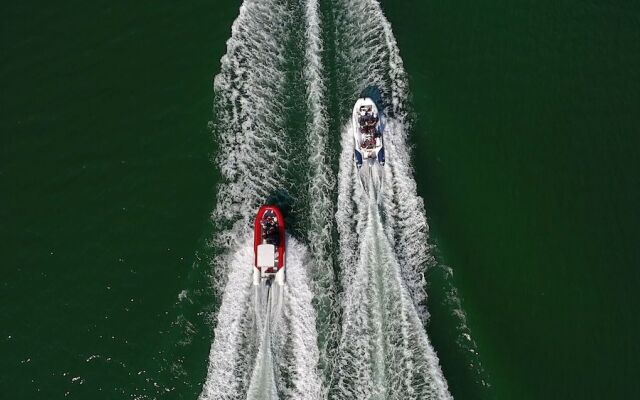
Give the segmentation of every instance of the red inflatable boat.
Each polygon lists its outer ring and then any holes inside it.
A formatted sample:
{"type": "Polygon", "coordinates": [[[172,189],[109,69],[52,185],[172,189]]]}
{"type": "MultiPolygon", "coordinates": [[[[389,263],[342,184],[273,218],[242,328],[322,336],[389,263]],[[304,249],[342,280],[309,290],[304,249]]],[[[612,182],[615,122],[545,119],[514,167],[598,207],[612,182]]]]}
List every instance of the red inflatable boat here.
{"type": "Polygon", "coordinates": [[[285,234],[285,224],[283,215],[277,206],[273,205],[262,205],[258,211],[254,224],[254,253],[255,259],[254,263],[253,284],[258,285],[263,280],[270,282],[273,278],[278,284],[283,285],[285,281],[285,249],[286,245],[285,234]]]}

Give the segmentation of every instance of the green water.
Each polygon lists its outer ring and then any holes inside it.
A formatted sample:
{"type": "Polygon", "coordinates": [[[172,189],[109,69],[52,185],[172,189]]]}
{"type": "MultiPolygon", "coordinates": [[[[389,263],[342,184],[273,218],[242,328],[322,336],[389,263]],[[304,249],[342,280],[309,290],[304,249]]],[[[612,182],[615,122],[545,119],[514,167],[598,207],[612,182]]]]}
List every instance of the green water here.
{"type": "MultiPolygon", "coordinates": [[[[88,3],[73,0],[62,5],[17,3],[4,6],[1,50],[2,105],[0,109],[2,132],[0,180],[2,186],[1,227],[2,280],[0,385],[7,398],[62,398],[67,391],[74,398],[128,398],[133,394],[158,393],[177,384],[165,377],[174,375],[176,351],[171,349],[179,292],[190,287],[193,265],[207,235],[208,215],[214,201],[215,177],[209,158],[214,149],[207,123],[211,118],[212,82],[238,4],[219,9],[206,0],[181,8],[170,3],[146,2],[134,6],[104,1],[88,3]]],[[[185,359],[193,364],[188,380],[203,379],[211,333],[201,328],[185,359]]]]}
{"type": "MultiPolygon", "coordinates": [[[[616,399],[640,397],[638,323],[639,239],[640,167],[636,152],[640,144],[640,7],[636,4],[567,1],[541,2],[384,2],[409,75],[417,122],[413,138],[416,174],[442,262],[453,268],[453,281],[445,280],[439,267],[429,272],[429,333],[453,395],[460,399],[616,399]],[[460,345],[446,290],[455,285],[485,372],[480,374],[460,345]],[[488,379],[490,390],[478,383],[479,376],[488,379]]],[[[0,250],[3,274],[0,283],[0,392],[7,398],[134,398],[136,396],[196,399],[205,376],[212,333],[208,315],[215,301],[208,287],[209,214],[215,202],[216,174],[210,159],[216,148],[207,125],[212,118],[212,82],[241,2],[194,2],[182,7],[168,2],[144,2],[134,5],[71,1],[56,6],[43,2],[4,4],[0,54],[0,250]]]]}
{"type": "MultiPolygon", "coordinates": [[[[640,326],[635,312],[638,308],[640,213],[640,163],[636,153],[640,145],[640,4],[621,5],[613,2],[502,2],[414,2],[387,9],[408,69],[420,122],[415,151],[419,183],[445,261],[452,266],[470,327],[498,399],[557,399],[639,398],[640,386],[634,377],[640,370],[638,337],[640,326]]],[[[458,366],[449,364],[443,355],[442,366],[454,393],[467,393],[458,366]]],[[[448,348],[446,332],[439,331],[434,318],[431,329],[435,349],[448,348]]]]}

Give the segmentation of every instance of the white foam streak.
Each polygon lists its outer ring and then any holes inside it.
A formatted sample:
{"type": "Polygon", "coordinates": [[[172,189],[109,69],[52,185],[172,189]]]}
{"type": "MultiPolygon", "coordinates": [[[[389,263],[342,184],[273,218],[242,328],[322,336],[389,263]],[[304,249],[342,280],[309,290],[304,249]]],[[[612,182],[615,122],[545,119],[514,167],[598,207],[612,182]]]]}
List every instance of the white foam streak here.
{"type": "MultiPolygon", "coordinates": [[[[220,229],[214,244],[224,248],[233,248],[236,244],[236,238],[247,229],[258,205],[270,194],[282,186],[282,182],[275,178],[282,175],[287,166],[287,149],[285,145],[286,109],[286,59],[284,55],[292,17],[290,10],[279,2],[259,0],[246,0],[241,6],[239,15],[232,26],[232,35],[227,44],[227,54],[221,59],[221,71],[214,79],[216,123],[216,137],[219,148],[216,162],[225,182],[219,186],[216,207],[213,213],[213,220],[220,229]]],[[[225,282],[226,271],[222,269],[215,274],[220,289],[225,282]]]]}
{"type": "Polygon", "coordinates": [[[315,311],[312,304],[313,296],[310,279],[307,275],[309,255],[304,246],[296,242],[290,241],[289,246],[290,250],[288,260],[290,266],[287,272],[287,284],[285,288],[285,317],[289,328],[288,337],[293,357],[291,364],[295,366],[293,377],[293,388],[290,393],[291,399],[313,400],[322,398],[321,393],[322,386],[317,367],[320,356],[317,344],[317,334],[315,322],[315,311]]]}
{"type": "MultiPolygon", "coordinates": [[[[428,229],[423,202],[417,194],[406,141],[409,128],[407,117],[408,94],[406,77],[395,39],[378,2],[371,0],[346,0],[337,12],[339,53],[343,66],[341,77],[353,91],[344,95],[354,97],[366,86],[376,86],[390,105],[383,110],[388,117],[384,135],[387,162],[384,171],[381,198],[358,196],[359,184],[352,157],[352,138],[346,125],[342,137],[343,151],[340,164],[337,222],[340,238],[341,265],[343,270],[344,303],[343,334],[340,346],[353,356],[362,358],[351,369],[346,361],[340,363],[338,389],[339,397],[423,399],[447,399],[451,397],[424,328],[427,315],[424,307],[426,299],[424,273],[431,255],[427,240],[428,229]],[[357,370],[370,368],[370,393],[354,386],[359,378],[357,370]],[[356,326],[368,322],[370,328],[364,332],[372,336],[371,343],[356,340],[364,328],[356,326]],[[363,274],[371,274],[365,287],[363,274]],[[365,322],[359,313],[366,313],[369,320],[365,322]],[[356,306],[364,302],[368,307],[356,306]]],[[[370,184],[369,177],[365,172],[362,177],[370,184]]],[[[373,195],[374,188],[371,184],[368,192],[373,195]]]]}
{"type": "Polygon", "coordinates": [[[252,272],[253,256],[251,242],[247,240],[246,245],[241,247],[226,260],[232,265],[217,319],[217,325],[215,329],[215,340],[211,348],[208,375],[200,399],[238,399],[244,396],[245,385],[250,369],[246,363],[252,351],[251,341],[255,322],[252,303],[251,276],[252,272]]]}
{"type": "Polygon", "coordinates": [[[306,84],[308,119],[307,125],[309,148],[309,189],[309,224],[308,237],[311,251],[315,264],[313,279],[318,315],[318,324],[322,334],[319,342],[324,367],[329,365],[328,345],[336,336],[334,323],[337,310],[335,303],[335,280],[333,272],[333,251],[332,246],[333,212],[334,208],[331,196],[336,186],[329,163],[327,110],[325,106],[326,100],[326,91],[322,60],[323,47],[319,6],[317,0],[308,0],[304,2],[305,25],[305,62],[304,73],[306,84]]]}
{"type": "Polygon", "coordinates": [[[422,319],[426,321],[427,315],[425,305],[426,299],[424,273],[428,265],[433,265],[433,257],[430,246],[427,241],[429,228],[426,219],[423,199],[417,195],[417,189],[410,161],[409,149],[406,144],[406,126],[391,118],[387,123],[385,138],[385,148],[389,162],[385,168],[390,178],[389,196],[385,198],[384,211],[388,217],[390,230],[388,234],[396,239],[394,245],[404,280],[422,319]]]}
{"type": "Polygon", "coordinates": [[[223,299],[217,317],[214,342],[211,348],[208,374],[200,399],[299,399],[318,400],[321,395],[321,383],[317,368],[319,358],[315,317],[309,280],[305,271],[311,266],[307,249],[293,238],[287,237],[286,285],[283,289],[275,284],[270,290],[263,286],[253,287],[251,277],[254,267],[251,222],[259,205],[275,192],[288,184],[281,179],[289,167],[286,129],[288,94],[286,46],[293,36],[296,14],[289,3],[265,0],[245,0],[232,27],[232,35],[227,44],[227,54],[221,59],[221,71],[214,80],[216,121],[215,130],[218,149],[216,162],[225,182],[218,187],[217,204],[212,216],[216,230],[213,242],[220,254],[213,262],[214,281],[223,299]]]}
{"type": "Polygon", "coordinates": [[[392,160],[385,169],[387,186],[382,199],[383,211],[385,218],[385,232],[394,245],[405,283],[422,319],[426,322],[427,316],[425,305],[426,299],[424,273],[429,262],[433,260],[427,240],[428,231],[423,200],[416,194],[416,187],[410,160],[410,152],[406,142],[410,125],[407,119],[408,111],[408,84],[401,57],[390,24],[384,15],[379,3],[374,0],[345,0],[343,5],[336,11],[338,22],[338,36],[341,46],[339,50],[340,58],[344,64],[341,75],[352,92],[344,95],[355,98],[360,90],[371,85],[375,86],[379,89],[384,100],[390,103],[384,110],[388,117],[385,133],[385,151],[387,160],[392,160]]]}
{"type": "MultiPolygon", "coordinates": [[[[390,24],[384,15],[378,0],[345,0],[336,12],[338,20],[338,39],[342,46],[339,52],[341,64],[347,66],[341,70],[341,78],[346,87],[343,97],[355,96],[364,86],[375,85],[381,90],[383,98],[391,103],[385,108],[385,113],[391,117],[385,130],[385,148],[387,163],[385,170],[387,185],[382,200],[382,212],[384,216],[386,234],[394,248],[403,282],[424,324],[427,320],[426,299],[424,274],[427,268],[437,264],[433,255],[434,250],[428,242],[428,227],[423,199],[418,196],[410,158],[410,149],[407,142],[411,127],[409,115],[409,93],[408,82],[399,49],[390,24]],[[365,36],[357,33],[366,32],[365,36]]],[[[457,317],[459,334],[457,340],[461,347],[474,355],[471,365],[478,375],[482,385],[488,386],[484,379],[484,372],[479,360],[475,343],[465,322],[465,316],[451,278],[449,276],[446,281],[448,295],[446,300],[457,317]]]]}
{"type": "Polygon", "coordinates": [[[253,286],[251,277],[253,265],[253,254],[251,242],[248,238],[228,259],[231,265],[229,279],[225,288],[210,356],[208,376],[199,399],[289,399],[318,400],[322,398],[321,381],[317,368],[319,357],[315,324],[315,313],[312,303],[313,295],[310,289],[310,280],[306,273],[309,268],[309,254],[305,246],[289,236],[287,242],[287,284],[282,288],[274,283],[270,290],[265,286],[253,286]]]}
{"type": "Polygon", "coordinates": [[[393,172],[382,175],[382,169],[374,168],[371,175],[363,168],[364,189],[361,185],[352,158],[352,140],[348,124],[344,129],[342,138],[343,148],[341,159],[339,179],[339,199],[337,216],[345,297],[343,301],[343,327],[333,384],[336,398],[377,399],[450,399],[447,386],[440,370],[437,357],[429,342],[417,309],[396,256],[397,252],[387,231],[388,220],[384,224],[378,207],[377,196],[383,196],[383,209],[394,202],[394,196],[375,192],[383,185],[373,185],[376,179],[390,180],[396,185],[402,169],[389,166],[396,161],[389,159],[385,170],[393,172]]]}
{"type": "Polygon", "coordinates": [[[247,393],[247,400],[275,400],[279,399],[274,372],[271,341],[272,334],[271,325],[272,318],[278,319],[279,315],[281,296],[270,296],[269,287],[263,287],[258,286],[256,292],[264,291],[266,298],[260,297],[255,306],[256,313],[262,317],[258,319],[259,321],[258,328],[261,332],[259,350],[255,360],[255,365],[247,393]],[[273,312],[274,308],[277,310],[275,316],[273,312]]]}

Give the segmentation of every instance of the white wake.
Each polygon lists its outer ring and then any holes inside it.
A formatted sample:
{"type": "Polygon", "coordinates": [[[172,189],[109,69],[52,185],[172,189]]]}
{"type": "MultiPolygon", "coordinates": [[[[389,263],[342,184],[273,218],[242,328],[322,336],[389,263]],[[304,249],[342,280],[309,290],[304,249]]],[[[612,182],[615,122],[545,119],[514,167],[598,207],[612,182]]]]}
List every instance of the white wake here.
{"type": "Polygon", "coordinates": [[[332,391],[338,398],[375,399],[451,399],[435,352],[430,344],[424,327],[427,319],[424,272],[433,259],[428,242],[428,228],[423,201],[417,194],[407,141],[410,125],[408,114],[408,81],[392,30],[377,0],[343,0],[336,9],[338,69],[342,99],[348,99],[341,106],[344,116],[348,115],[360,91],[373,86],[385,103],[384,112],[387,117],[384,138],[386,165],[382,168],[376,166],[370,175],[367,171],[357,172],[353,160],[353,141],[348,123],[343,129],[338,188],[338,209],[336,215],[339,236],[342,283],[344,292],[342,333],[332,391]]]}
{"type": "Polygon", "coordinates": [[[331,365],[331,346],[337,339],[337,318],[339,311],[336,302],[337,294],[335,284],[333,248],[332,243],[334,206],[332,195],[335,190],[335,180],[330,166],[329,147],[329,132],[326,102],[327,95],[326,80],[322,60],[323,48],[321,18],[318,0],[305,0],[303,5],[305,20],[305,52],[304,75],[306,84],[307,122],[307,131],[309,146],[308,170],[309,224],[307,235],[314,264],[313,279],[316,310],[318,315],[319,342],[321,357],[321,367],[324,371],[324,376],[328,376],[331,365]]]}
{"type": "MultiPolygon", "coordinates": [[[[246,0],[241,6],[239,15],[233,24],[231,37],[227,42],[227,53],[221,58],[221,70],[214,80],[215,98],[214,102],[216,142],[218,146],[216,162],[223,179],[218,188],[216,206],[212,215],[217,233],[213,245],[228,250],[238,247],[238,238],[245,238],[259,205],[270,195],[281,188],[283,184],[281,178],[288,165],[288,150],[286,144],[287,60],[285,56],[286,44],[289,39],[293,15],[287,5],[277,1],[261,0],[246,0]]],[[[223,288],[227,277],[227,265],[218,265],[214,272],[219,291],[223,288]]]]}
{"type": "Polygon", "coordinates": [[[317,369],[319,354],[317,347],[317,335],[315,327],[315,313],[311,302],[313,297],[307,272],[309,255],[306,247],[291,237],[287,237],[287,282],[282,288],[275,284],[271,286],[252,286],[253,250],[249,237],[235,252],[224,258],[229,264],[230,273],[218,315],[214,342],[210,351],[208,375],[199,399],[304,399],[315,400],[321,398],[321,382],[317,369]]]}
{"type": "Polygon", "coordinates": [[[259,206],[275,193],[287,189],[290,184],[284,178],[290,163],[287,133],[288,104],[291,86],[287,46],[292,42],[297,24],[296,4],[272,0],[245,0],[233,25],[225,56],[221,60],[221,71],[214,80],[216,121],[214,129],[218,146],[216,162],[223,179],[218,189],[216,206],[212,215],[216,234],[211,243],[219,254],[213,262],[214,283],[222,302],[217,314],[214,340],[210,352],[208,373],[200,399],[320,399],[321,383],[317,367],[319,359],[315,314],[312,302],[311,281],[306,272],[312,268],[307,248],[292,237],[287,237],[286,262],[286,285],[282,287],[253,286],[251,277],[254,263],[251,223],[259,206]]]}
{"type": "Polygon", "coordinates": [[[427,240],[428,228],[422,199],[417,195],[407,142],[410,125],[407,118],[408,86],[400,55],[388,21],[376,0],[344,0],[335,2],[337,73],[341,112],[347,113],[360,90],[373,84],[388,102],[385,112],[388,116],[385,133],[386,167],[366,176],[360,188],[353,160],[352,137],[344,128],[337,186],[338,205],[334,205],[337,185],[332,175],[326,100],[328,96],[323,61],[322,26],[318,0],[245,0],[235,21],[219,75],[215,79],[216,140],[219,145],[216,161],[223,178],[213,216],[217,234],[212,243],[220,252],[213,266],[218,293],[222,296],[208,372],[200,399],[447,399],[451,397],[424,328],[427,319],[424,271],[433,258],[427,240]],[[297,29],[304,29],[302,48],[306,131],[297,133],[306,137],[305,189],[308,200],[306,237],[309,249],[289,236],[287,252],[287,284],[283,287],[255,288],[250,284],[253,261],[250,224],[258,206],[276,191],[289,188],[294,183],[284,181],[295,167],[291,160],[296,158],[287,127],[291,93],[291,43],[297,29]],[[333,267],[337,261],[343,293],[338,298],[333,267]],[[334,261],[334,220],[339,236],[338,259],[334,261]],[[319,367],[328,379],[323,383],[319,367]]]}
{"type": "MultiPolygon", "coordinates": [[[[438,363],[438,359],[428,340],[420,314],[408,286],[397,258],[397,250],[388,231],[387,207],[394,206],[392,188],[398,184],[397,180],[407,178],[391,174],[393,161],[389,156],[385,169],[375,166],[371,172],[358,173],[352,158],[352,137],[346,125],[342,140],[343,145],[339,178],[339,193],[337,218],[340,237],[340,259],[342,267],[342,281],[344,290],[342,335],[337,355],[332,392],[337,398],[374,399],[447,399],[451,397],[438,363]],[[358,184],[362,176],[363,188],[358,184]]],[[[394,145],[385,143],[385,147],[394,145]]]]}

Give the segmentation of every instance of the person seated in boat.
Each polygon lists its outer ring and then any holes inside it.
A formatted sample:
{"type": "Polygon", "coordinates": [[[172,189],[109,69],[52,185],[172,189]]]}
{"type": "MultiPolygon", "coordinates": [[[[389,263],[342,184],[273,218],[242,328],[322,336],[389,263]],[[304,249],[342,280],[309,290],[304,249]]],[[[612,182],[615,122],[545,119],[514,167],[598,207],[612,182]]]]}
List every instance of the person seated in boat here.
{"type": "Polygon", "coordinates": [[[279,237],[278,232],[278,223],[275,217],[269,216],[265,216],[260,223],[262,227],[262,239],[268,243],[277,246],[279,237]]]}
{"type": "Polygon", "coordinates": [[[375,147],[375,138],[370,134],[366,134],[368,135],[365,135],[362,143],[362,147],[367,148],[365,149],[370,149],[374,147],[375,147]]]}
{"type": "Polygon", "coordinates": [[[265,216],[267,217],[263,218],[261,222],[262,234],[263,239],[270,239],[273,235],[274,237],[274,233],[277,233],[277,225],[274,219],[274,217],[270,216],[265,216]]]}
{"type": "Polygon", "coordinates": [[[363,112],[362,111],[358,120],[359,124],[361,127],[366,126],[367,116],[367,114],[363,112]]]}
{"type": "Polygon", "coordinates": [[[368,113],[363,116],[362,115],[359,119],[360,126],[370,126],[375,125],[376,121],[376,118],[370,113],[368,113]]]}

